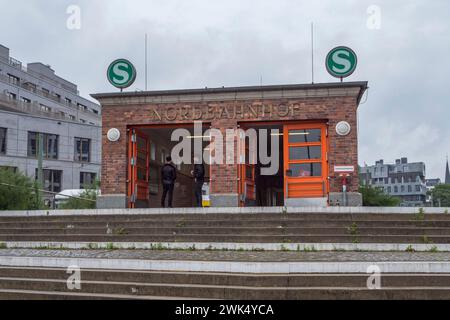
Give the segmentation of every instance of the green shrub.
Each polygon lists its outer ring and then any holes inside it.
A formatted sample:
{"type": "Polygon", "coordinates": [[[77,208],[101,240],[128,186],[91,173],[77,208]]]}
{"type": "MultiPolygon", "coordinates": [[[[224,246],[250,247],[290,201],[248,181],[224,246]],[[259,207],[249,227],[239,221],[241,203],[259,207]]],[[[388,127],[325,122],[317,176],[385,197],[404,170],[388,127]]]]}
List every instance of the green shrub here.
{"type": "Polygon", "coordinates": [[[363,206],[372,206],[377,207],[381,206],[388,207],[396,207],[400,205],[401,199],[397,197],[394,197],[384,193],[382,189],[374,187],[368,186],[360,186],[359,191],[362,195],[363,199],[363,206]]]}
{"type": "Polygon", "coordinates": [[[27,176],[20,172],[14,172],[10,169],[0,168],[0,210],[37,210],[45,208],[41,197],[37,183],[27,176]]]}

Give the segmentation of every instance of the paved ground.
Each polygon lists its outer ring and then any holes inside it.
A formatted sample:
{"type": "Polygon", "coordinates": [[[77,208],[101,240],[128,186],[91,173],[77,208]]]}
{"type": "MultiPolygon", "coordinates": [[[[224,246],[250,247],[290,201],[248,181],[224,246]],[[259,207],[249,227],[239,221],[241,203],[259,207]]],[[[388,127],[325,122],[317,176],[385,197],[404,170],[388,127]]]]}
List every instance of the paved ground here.
{"type": "Polygon", "coordinates": [[[145,250],[48,250],[26,249],[1,249],[0,256],[35,257],[60,257],[83,258],[137,259],[156,260],[180,260],[203,261],[238,261],[261,262],[318,262],[322,261],[333,262],[364,262],[368,261],[373,262],[378,262],[387,261],[391,262],[400,261],[450,261],[450,252],[439,252],[435,253],[427,252],[416,252],[412,253],[404,252],[300,252],[265,251],[263,252],[217,251],[145,250]]]}

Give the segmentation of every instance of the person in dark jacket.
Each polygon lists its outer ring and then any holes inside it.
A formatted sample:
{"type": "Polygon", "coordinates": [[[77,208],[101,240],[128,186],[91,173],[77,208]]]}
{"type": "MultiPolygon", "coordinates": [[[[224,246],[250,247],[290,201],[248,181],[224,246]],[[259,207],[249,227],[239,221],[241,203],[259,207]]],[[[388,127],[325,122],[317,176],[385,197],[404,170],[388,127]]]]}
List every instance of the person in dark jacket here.
{"type": "Polygon", "coordinates": [[[163,192],[161,202],[161,207],[165,208],[165,200],[168,193],[168,208],[172,208],[173,193],[175,181],[176,179],[176,168],[172,161],[171,157],[167,155],[166,160],[166,162],[163,166],[161,170],[161,176],[163,188],[163,192]]]}
{"type": "Polygon", "coordinates": [[[197,207],[202,207],[202,187],[204,183],[204,179],[205,171],[203,163],[199,163],[199,159],[198,157],[194,157],[194,170],[190,172],[193,175],[194,179],[194,188],[196,203],[197,207]]]}

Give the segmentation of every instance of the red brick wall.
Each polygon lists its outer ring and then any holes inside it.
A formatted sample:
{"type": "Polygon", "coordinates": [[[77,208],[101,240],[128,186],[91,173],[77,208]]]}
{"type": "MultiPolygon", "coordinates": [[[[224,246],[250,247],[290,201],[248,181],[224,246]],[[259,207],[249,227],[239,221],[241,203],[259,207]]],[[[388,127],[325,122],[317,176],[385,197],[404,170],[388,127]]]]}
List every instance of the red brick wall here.
{"type": "MultiPolygon", "coordinates": [[[[102,194],[109,194],[126,193],[127,155],[127,126],[136,125],[193,123],[192,119],[187,119],[182,112],[178,113],[177,118],[171,122],[162,116],[162,120],[154,116],[154,109],[160,114],[171,108],[182,108],[187,107],[201,110],[205,115],[209,107],[222,108],[231,108],[235,105],[244,105],[245,119],[231,115],[230,118],[222,119],[202,120],[211,123],[212,127],[220,129],[225,133],[226,128],[235,128],[239,122],[250,121],[268,121],[281,120],[285,121],[306,120],[320,120],[329,122],[329,162],[330,192],[340,192],[341,180],[333,175],[333,165],[353,165],[357,168],[357,122],[356,118],[357,102],[355,97],[333,97],[331,98],[277,99],[259,99],[244,101],[237,101],[190,103],[167,103],[143,105],[109,106],[104,106],[102,112],[103,129],[102,170],[102,194]],[[276,108],[282,105],[295,106],[292,113],[285,116],[274,113],[255,118],[249,108],[261,108],[262,104],[276,108]],[[342,137],[337,135],[335,127],[338,122],[344,120],[350,123],[352,130],[348,136],[342,137]],[[118,142],[109,142],[106,137],[106,132],[113,127],[119,129],[122,135],[118,142]]],[[[237,165],[216,165],[211,168],[212,189],[210,193],[237,193],[237,165]]],[[[354,192],[358,191],[358,178],[353,178],[349,185],[349,191],[354,192]]]]}

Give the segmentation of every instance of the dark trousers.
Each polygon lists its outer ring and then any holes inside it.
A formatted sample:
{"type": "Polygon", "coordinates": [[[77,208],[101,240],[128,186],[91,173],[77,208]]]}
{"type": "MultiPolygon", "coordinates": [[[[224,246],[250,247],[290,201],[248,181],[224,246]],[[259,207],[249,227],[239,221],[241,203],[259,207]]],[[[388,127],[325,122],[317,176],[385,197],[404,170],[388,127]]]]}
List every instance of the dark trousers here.
{"type": "Polygon", "coordinates": [[[202,188],[204,181],[202,180],[198,180],[194,182],[194,188],[196,203],[197,207],[202,207],[202,188]]]}
{"type": "Polygon", "coordinates": [[[174,188],[174,184],[163,184],[163,192],[161,202],[161,207],[165,208],[165,202],[166,196],[168,193],[168,207],[172,207],[173,192],[174,188]]]}

